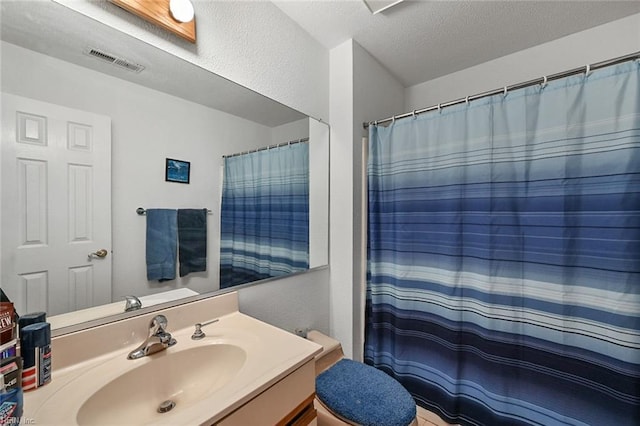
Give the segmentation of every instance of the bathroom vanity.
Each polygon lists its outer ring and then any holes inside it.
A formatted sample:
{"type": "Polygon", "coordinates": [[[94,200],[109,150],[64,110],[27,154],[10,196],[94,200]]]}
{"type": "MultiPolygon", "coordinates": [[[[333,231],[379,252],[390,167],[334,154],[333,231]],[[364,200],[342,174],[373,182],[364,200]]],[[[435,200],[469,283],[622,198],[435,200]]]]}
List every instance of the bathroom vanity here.
{"type": "Polygon", "coordinates": [[[316,424],[316,414],[313,404],[315,389],[314,356],[322,350],[319,345],[238,312],[237,292],[213,297],[54,338],[52,342],[53,366],[53,379],[48,385],[25,394],[24,417],[38,424],[107,424],[296,425],[316,424]],[[126,356],[148,337],[149,323],[159,313],[168,319],[167,330],[178,343],[160,351],[131,361],[126,356]],[[213,319],[219,320],[202,328],[206,336],[199,340],[191,339],[195,323],[203,323],[213,319]]]}

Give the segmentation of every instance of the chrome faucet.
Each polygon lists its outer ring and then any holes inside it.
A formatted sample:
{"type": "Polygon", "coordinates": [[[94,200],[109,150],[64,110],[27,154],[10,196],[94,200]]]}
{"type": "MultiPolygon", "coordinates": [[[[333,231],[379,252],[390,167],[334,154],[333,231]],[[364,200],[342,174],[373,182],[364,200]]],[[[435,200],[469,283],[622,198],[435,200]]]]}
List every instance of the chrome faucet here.
{"type": "Polygon", "coordinates": [[[169,347],[174,345],[178,342],[165,330],[167,326],[168,322],[167,318],[163,315],[156,315],[152,320],[149,326],[149,334],[146,340],[137,348],[128,354],[128,359],[136,359],[164,350],[169,347]]]}
{"type": "Polygon", "coordinates": [[[126,303],[124,312],[128,312],[133,311],[142,308],[142,303],[138,297],[131,295],[128,296],[125,296],[126,303]]]}

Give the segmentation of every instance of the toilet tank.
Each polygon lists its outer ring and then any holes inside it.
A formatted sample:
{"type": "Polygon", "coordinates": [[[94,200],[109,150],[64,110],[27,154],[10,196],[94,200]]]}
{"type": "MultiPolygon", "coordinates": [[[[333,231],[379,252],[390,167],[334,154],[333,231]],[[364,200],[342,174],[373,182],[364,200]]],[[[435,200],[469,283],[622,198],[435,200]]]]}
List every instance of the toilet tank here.
{"type": "Polygon", "coordinates": [[[344,357],[344,356],[340,342],[316,330],[310,330],[307,334],[307,339],[322,346],[323,348],[322,352],[315,356],[316,375],[317,375],[329,368],[344,357]]]}

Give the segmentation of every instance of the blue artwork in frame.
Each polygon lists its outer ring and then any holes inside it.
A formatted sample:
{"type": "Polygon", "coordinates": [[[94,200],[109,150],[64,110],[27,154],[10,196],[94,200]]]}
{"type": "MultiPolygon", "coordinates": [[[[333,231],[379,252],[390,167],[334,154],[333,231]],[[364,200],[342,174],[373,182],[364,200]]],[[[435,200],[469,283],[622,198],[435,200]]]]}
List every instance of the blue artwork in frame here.
{"type": "Polygon", "coordinates": [[[178,160],[174,159],[166,158],[166,165],[165,180],[169,182],[173,182],[189,184],[190,178],[190,162],[186,161],[178,160]]]}

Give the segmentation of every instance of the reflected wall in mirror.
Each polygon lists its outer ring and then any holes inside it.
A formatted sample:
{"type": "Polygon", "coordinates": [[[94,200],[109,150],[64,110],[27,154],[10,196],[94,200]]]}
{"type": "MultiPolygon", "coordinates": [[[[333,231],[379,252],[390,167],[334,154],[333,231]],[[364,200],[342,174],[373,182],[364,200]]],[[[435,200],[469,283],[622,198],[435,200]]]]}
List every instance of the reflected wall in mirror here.
{"type": "Polygon", "coordinates": [[[1,271],[2,287],[21,313],[46,310],[57,328],[123,313],[127,294],[141,298],[144,307],[199,294],[213,294],[226,286],[220,282],[220,223],[223,156],[308,137],[309,141],[309,184],[308,268],[312,268],[328,264],[328,126],[176,57],[57,4],[37,2],[2,2],[2,124],[1,271]],[[145,252],[146,218],[135,213],[137,208],[207,209],[207,272],[197,272],[165,282],[147,281],[145,252]],[[177,158],[191,163],[189,185],[165,182],[165,158],[177,158]],[[88,53],[92,50],[127,60],[118,66],[88,53]],[[105,258],[95,255],[101,248],[108,250],[105,258]]]}

